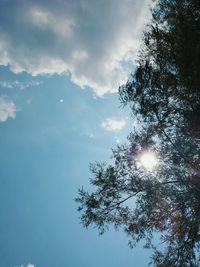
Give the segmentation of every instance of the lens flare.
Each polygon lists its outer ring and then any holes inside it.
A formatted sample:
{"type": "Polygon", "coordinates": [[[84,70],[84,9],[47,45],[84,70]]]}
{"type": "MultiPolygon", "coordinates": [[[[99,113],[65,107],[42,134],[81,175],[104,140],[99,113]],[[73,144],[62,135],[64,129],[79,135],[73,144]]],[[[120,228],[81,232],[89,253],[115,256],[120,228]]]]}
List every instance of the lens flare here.
{"type": "Polygon", "coordinates": [[[144,153],[143,151],[139,157],[139,161],[142,167],[143,166],[146,170],[151,171],[158,165],[158,160],[153,152],[149,151],[144,151],[144,153]]]}

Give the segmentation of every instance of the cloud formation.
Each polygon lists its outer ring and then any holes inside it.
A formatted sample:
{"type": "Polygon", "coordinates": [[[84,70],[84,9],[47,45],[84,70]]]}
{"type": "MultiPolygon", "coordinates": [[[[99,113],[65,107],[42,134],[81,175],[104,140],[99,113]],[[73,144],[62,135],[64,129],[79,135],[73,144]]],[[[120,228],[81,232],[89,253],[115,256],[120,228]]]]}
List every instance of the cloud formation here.
{"type": "Polygon", "coordinates": [[[101,127],[107,130],[108,131],[116,131],[120,130],[125,127],[126,123],[127,122],[123,119],[119,119],[107,118],[101,123],[101,127]]]}
{"type": "Polygon", "coordinates": [[[107,92],[112,92],[117,90],[119,85],[127,79],[127,75],[130,71],[129,66],[134,59],[139,46],[139,41],[141,33],[147,17],[147,11],[152,0],[104,0],[100,1],[96,0],[79,0],[75,1],[71,0],[67,1],[63,0],[51,0],[47,1],[39,0],[13,1],[0,1],[0,65],[9,65],[12,70],[16,73],[25,71],[33,75],[44,74],[64,73],[68,74],[72,81],[83,88],[87,86],[91,87],[98,95],[102,95],[107,92]]]}
{"type": "Polygon", "coordinates": [[[16,112],[17,110],[14,102],[10,100],[7,100],[2,97],[0,97],[0,122],[4,122],[9,118],[15,119],[16,117],[16,112]]]}

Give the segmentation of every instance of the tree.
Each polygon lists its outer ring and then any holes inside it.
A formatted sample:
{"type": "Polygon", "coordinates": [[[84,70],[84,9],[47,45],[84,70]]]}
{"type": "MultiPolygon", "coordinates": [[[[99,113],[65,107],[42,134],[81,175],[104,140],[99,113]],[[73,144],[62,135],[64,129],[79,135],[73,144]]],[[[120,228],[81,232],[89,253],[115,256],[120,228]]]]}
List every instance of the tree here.
{"type": "Polygon", "coordinates": [[[112,224],[117,228],[123,228],[129,238],[129,244],[134,247],[141,239],[145,240],[145,247],[153,249],[152,264],[157,267],[195,267],[200,266],[200,129],[200,0],[158,0],[152,12],[152,21],[144,34],[143,45],[137,63],[136,69],[127,83],[119,88],[119,97],[122,104],[130,106],[132,117],[138,120],[140,127],[132,131],[128,137],[127,144],[117,145],[113,150],[113,164],[97,163],[91,165],[92,178],[90,183],[96,187],[96,191],[90,193],[80,188],[77,200],[80,206],[82,224],[86,227],[93,224],[102,234],[112,224]],[[151,168],[150,163],[155,166],[155,160],[151,162],[150,158],[147,166],[141,162],[141,158],[146,153],[157,158],[157,166],[151,168]],[[162,245],[160,249],[152,241],[155,233],[159,234],[162,245]]]}

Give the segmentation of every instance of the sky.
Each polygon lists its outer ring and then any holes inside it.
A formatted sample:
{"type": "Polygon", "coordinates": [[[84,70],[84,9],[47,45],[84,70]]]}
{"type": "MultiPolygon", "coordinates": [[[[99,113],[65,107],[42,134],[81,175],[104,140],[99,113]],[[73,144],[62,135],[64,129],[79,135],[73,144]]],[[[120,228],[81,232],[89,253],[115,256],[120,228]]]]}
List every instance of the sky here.
{"type": "Polygon", "coordinates": [[[100,237],[95,229],[84,229],[80,223],[77,205],[74,200],[80,187],[90,188],[89,181],[89,163],[97,161],[108,161],[111,155],[111,148],[125,141],[128,134],[135,126],[135,121],[130,119],[130,110],[121,108],[117,93],[119,85],[125,82],[134,68],[141,42],[142,32],[150,17],[149,10],[150,0],[47,0],[0,0],[0,176],[0,267],[133,267],[146,267],[149,261],[150,252],[143,249],[142,244],[132,251],[128,246],[128,240],[124,233],[111,230],[100,237]]]}

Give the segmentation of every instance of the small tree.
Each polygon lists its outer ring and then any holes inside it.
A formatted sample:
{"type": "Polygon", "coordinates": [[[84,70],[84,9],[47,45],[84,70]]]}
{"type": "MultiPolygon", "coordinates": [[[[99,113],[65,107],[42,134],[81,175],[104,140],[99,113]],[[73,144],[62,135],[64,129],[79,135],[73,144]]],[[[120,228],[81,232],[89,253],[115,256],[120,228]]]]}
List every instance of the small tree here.
{"type": "Polygon", "coordinates": [[[153,249],[152,264],[157,267],[195,267],[200,266],[199,250],[200,246],[200,99],[200,2],[196,0],[159,0],[152,12],[152,22],[144,34],[143,46],[141,50],[136,69],[126,84],[120,87],[119,92],[121,104],[130,106],[132,117],[138,120],[140,127],[136,129],[129,135],[127,144],[117,146],[113,151],[113,165],[96,163],[90,166],[93,177],[90,183],[96,187],[96,192],[89,193],[83,189],[79,190],[79,195],[76,200],[80,203],[79,209],[82,213],[81,221],[86,228],[92,224],[102,233],[112,224],[117,228],[122,228],[128,234],[130,246],[134,246],[142,239],[146,240],[145,247],[153,249]],[[159,233],[160,238],[163,245],[161,250],[152,243],[154,233],[159,233]]]}

